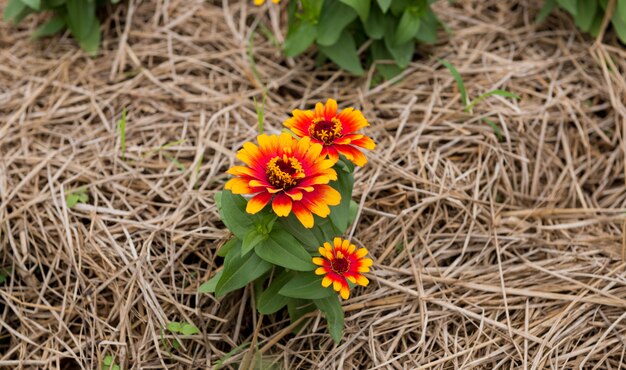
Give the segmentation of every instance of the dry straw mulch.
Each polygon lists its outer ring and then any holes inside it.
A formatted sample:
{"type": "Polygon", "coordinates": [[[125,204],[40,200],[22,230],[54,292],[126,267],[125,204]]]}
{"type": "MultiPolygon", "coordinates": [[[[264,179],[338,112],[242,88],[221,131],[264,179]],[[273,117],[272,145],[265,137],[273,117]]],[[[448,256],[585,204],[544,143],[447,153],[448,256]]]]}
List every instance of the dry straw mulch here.
{"type": "Polygon", "coordinates": [[[0,286],[0,368],[96,369],[107,354],[128,369],[206,369],[223,360],[224,367],[236,368],[243,361],[263,359],[263,367],[335,369],[520,369],[623,369],[626,361],[626,266],[624,262],[626,198],[626,50],[610,31],[597,40],[580,34],[566,14],[557,12],[541,25],[533,23],[541,3],[534,1],[442,1],[435,6],[453,34],[442,32],[439,44],[419,47],[417,59],[397,81],[373,86],[370,75],[356,79],[328,65],[318,69],[311,55],[285,60],[275,43],[282,41],[285,22],[276,7],[254,8],[249,1],[212,2],[180,0],[133,1],[112,11],[106,22],[101,55],[87,58],[67,35],[34,42],[28,36],[41,19],[33,17],[17,28],[0,24],[0,264],[10,275],[0,286]],[[345,303],[346,333],[339,347],[332,344],[319,314],[309,316],[304,330],[294,336],[285,314],[258,317],[251,288],[219,300],[196,292],[221,263],[214,253],[228,236],[218,218],[213,197],[227,178],[223,171],[235,162],[234,153],[244,141],[253,139],[257,131],[253,99],[268,85],[266,131],[278,132],[289,111],[330,97],[362,109],[372,124],[366,131],[379,143],[367,166],[357,172],[354,198],[362,206],[352,236],[358,245],[367,246],[376,262],[370,285],[345,303]],[[520,102],[494,97],[478,105],[473,114],[462,114],[458,90],[436,57],[447,59],[460,70],[472,97],[495,87],[521,94],[520,102]],[[181,349],[167,351],[173,336],[162,329],[170,321],[189,321],[200,327],[201,334],[179,338],[181,349]],[[89,201],[68,210],[65,196],[85,186],[89,201]],[[124,108],[128,113],[125,159],[116,125],[124,108]],[[486,117],[501,126],[502,141],[482,119],[486,117]]]}

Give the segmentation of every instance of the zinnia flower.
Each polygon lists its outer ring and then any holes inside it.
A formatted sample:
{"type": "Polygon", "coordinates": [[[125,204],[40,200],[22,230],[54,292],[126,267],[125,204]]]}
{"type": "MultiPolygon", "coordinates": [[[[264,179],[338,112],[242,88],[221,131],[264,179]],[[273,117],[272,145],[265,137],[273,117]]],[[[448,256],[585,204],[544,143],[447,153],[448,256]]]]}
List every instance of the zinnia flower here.
{"type": "Polygon", "coordinates": [[[357,250],[355,245],[346,240],[336,237],[333,241],[333,246],[327,242],[318,250],[322,257],[317,257],[313,258],[312,262],[320,267],[315,270],[315,274],[320,275],[325,275],[322,281],[322,286],[328,287],[332,284],[335,291],[338,291],[343,299],[348,299],[350,292],[347,280],[355,284],[363,286],[367,286],[369,282],[367,278],[360,273],[370,272],[369,268],[373,262],[370,258],[364,258],[368,252],[364,247],[357,250]]]}
{"type": "Polygon", "coordinates": [[[246,211],[252,214],[259,212],[272,200],[272,210],[280,217],[286,217],[292,212],[305,227],[310,228],[314,225],[313,213],[325,219],[330,213],[329,206],[339,205],[341,197],[340,193],[327,184],[332,180],[337,180],[337,174],[332,167],[336,162],[320,155],[323,146],[313,142],[308,138],[297,140],[288,133],[284,133],[279,136],[259,135],[258,140],[259,146],[249,142],[243,144],[243,148],[235,156],[246,164],[246,166],[235,166],[229,169],[227,173],[237,176],[226,183],[225,188],[236,194],[257,194],[248,201],[246,211]]]}
{"type": "Polygon", "coordinates": [[[341,154],[358,166],[363,166],[367,161],[366,157],[357,147],[371,150],[375,148],[375,143],[368,137],[354,132],[370,125],[360,111],[352,108],[347,108],[337,112],[337,102],[332,99],[328,99],[325,105],[321,103],[316,104],[315,111],[307,110],[294,110],[291,118],[285,121],[284,125],[300,137],[310,137],[312,141],[323,145],[322,155],[327,155],[336,162],[341,154]]]}
{"type": "MultiPolygon", "coordinates": [[[[254,0],[254,4],[258,6],[263,5],[265,2],[265,0],[254,0]]],[[[279,0],[272,0],[273,3],[278,3],[281,1],[279,0]]]]}

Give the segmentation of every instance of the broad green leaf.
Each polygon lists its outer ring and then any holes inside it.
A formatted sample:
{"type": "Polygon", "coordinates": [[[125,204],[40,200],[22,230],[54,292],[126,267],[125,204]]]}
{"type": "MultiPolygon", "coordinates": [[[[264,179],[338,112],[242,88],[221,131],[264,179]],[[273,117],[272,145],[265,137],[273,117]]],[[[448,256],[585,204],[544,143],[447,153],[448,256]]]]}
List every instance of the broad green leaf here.
{"type": "Polygon", "coordinates": [[[339,1],[335,0],[326,0],[324,3],[321,14],[322,14],[317,25],[317,44],[321,46],[327,46],[336,45],[343,33],[345,27],[353,21],[358,16],[355,10],[339,1]]]}
{"type": "Polygon", "coordinates": [[[245,255],[255,248],[258,244],[267,239],[267,235],[260,233],[257,229],[253,228],[248,233],[242,242],[242,249],[241,251],[242,255],[245,255]]]}
{"type": "Polygon", "coordinates": [[[315,268],[312,262],[312,257],[300,243],[291,235],[285,230],[281,228],[276,228],[268,235],[266,239],[260,242],[255,248],[255,253],[265,261],[290,269],[300,271],[309,271],[315,268]]]}
{"type": "Polygon", "coordinates": [[[199,293],[214,293],[216,289],[217,284],[221,278],[223,271],[224,270],[221,270],[206,282],[202,284],[201,285],[198,290],[199,293]]]}
{"type": "Polygon", "coordinates": [[[362,66],[361,66],[354,39],[351,33],[344,31],[336,42],[330,46],[325,46],[319,45],[319,50],[340,67],[356,75],[362,75],[364,72],[362,66]]]}
{"type": "Polygon", "coordinates": [[[280,289],[279,294],[292,298],[313,299],[318,299],[337,294],[333,291],[332,287],[324,288],[321,284],[323,277],[316,275],[312,272],[307,272],[305,273],[299,273],[290,281],[280,289]]]}
{"type": "Polygon", "coordinates": [[[64,29],[66,25],[65,21],[62,17],[56,16],[45,23],[34,31],[32,35],[33,38],[37,38],[51,36],[64,29]]]}
{"type": "Polygon", "coordinates": [[[225,259],[222,275],[216,287],[215,294],[218,298],[223,296],[227,293],[243,287],[249,283],[262,275],[271,269],[271,264],[261,259],[254,253],[250,253],[242,257],[239,248],[233,248],[228,254],[225,259]]]}
{"type": "Polygon", "coordinates": [[[341,340],[344,327],[344,314],[338,296],[331,296],[326,298],[314,300],[315,305],[324,313],[328,326],[328,331],[337,345],[341,340]]]}
{"type": "Polygon", "coordinates": [[[170,332],[175,333],[179,333],[181,330],[182,325],[178,322],[169,322],[166,326],[166,327],[170,332]]]}
{"type": "Polygon", "coordinates": [[[295,274],[293,271],[284,271],[274,279],[268,288],[260,294],[257,306],[258,311],[263,314],[270,314],[276,312],[286,305],[289,299],[286,297],[279,294],[279,292],[286,283],[292,279],[295,274]]]}
{"type": "Polygon", "coordinates": [[[353,8],[357,13],[363,22],[367,20],[370,13],[370,7],[371,1],[367,0],[339,0],[349,6],[353,8]]]}
{"type": "Polygon", "coordinates": [[[235,234],[239,239],[243,240],[251,229],[254,227],[254,216],[246,212],[246,208],[247,202],[241,195],[237,195],[228,190],[224,190],[216,195],[216,203],[219,196],[220,200],[218,206],[222,220],[229,230],[235,234]]]}
{"type": "Polygon", "coordinates": [[[596,12],[598,9],[598,5],[596,1],[590,0],[578,0],[577,5],[577,13],[575,17],[575,22],[578,27],[583,31],[588,32],[592,26],[596,12]]]}
{"type": "Polygon", "coordinates": [[[386,80],[390,80],[400,74],[402,70],[397,64],[393,63],[393,58],[387,49],[387,48],[383,40],[377,40],[372,43],[371,50],[373,58],[376,63],[376,69],[386,80]]]}
{"type": "Polygon", "coordinates": [[[316,23],[319,19],[321,10],[324,4],[324,0],[301,0],[300,2],[302,6],[302,13],[300,14],[300,18],[308,21],[312,23],[316,23]]]}
{"type": "Polygon", "coordinates": [[[387,13],[388,10],[392,2],[392,0],[377,0],[377,2],[383,12],[383,13],[387,13]]]}
{"type": "Polygon", "coordinates": [[[509,92],[504,90],[496,89],[483,94],[479,96],[475,99],[468,105],[466,107],[464,110],[466,112],[470,112],[478,103],[487,98],[494,95],[515,99],[521,99],[521,97],[516,94],[509,92]]]}
{"type": "MultiPolygon", "coordinates": [[[[621,16],[619,14],[615,13],[612,17],[612,24],[615,29],[619,39],[620,39],[622,43],[626,44],[626,21],[622,20],[621,16]]],[[[626,0],[619,0],[622,2],[626,2],[626,0]]]]}
{"type": "Polygon", "coordinates": [[[190,335],[197,334],[200,332],[198,328],[195,326],[189,323],[183,323],[180,330],[180,333],[184,335],[190,335]]]}
{"type": "Polygon", "coordinates": [[[618,0],[617,2],[616,11],[623,23],[626,23],[626,1],[622,0],[618,0]]]}
{"type": "MultiPolygon", "coordinates": [[[[8,4],[7,4],[5,10],[4,8],[3,17],[4,21],[10,21],[12,20],[22,12],[26,7],[26,5],[20,0],[9,0],[8,4]]],[[[16,24],[19,22],[13,22],[16,24]]]]}
{"type": "Polygon", "coordinates": [[[348,227],[350,216],[350,205],[354,180],[352,175],[341,169],[336,166],[335,169],[337,173],[338,177],[337,181],[333,181],[330,185],[341,194],[341,201],[339,205],[330,207],[331,212],[329,216],[331,221],[340,232],[340,234],[346,233],[345,232],[348,227]]]}
{"type": "Polygon", "coordinates": [[[536,23],[540,23],[544,21],[547,17],[553,10],[556,5],[556,0],[546,0],[543,5],[540,11],[536,17],[535,20],[536,23]]]}
{"type": "Polygon", "coordinates": [[[77,40],[82,49],[90,56],[95,56],[97,53],[99,48],[101,37],[100,28],[100,24],[99,20],[95,19],[94,24],[93,22],[92,27],[88,33],[85,38],[78,38],[77,40]]]}
{"type": "Polygon", "coordinates": [[[316,251],[322,245],[325,240],[325,236],[320,227],[321,218],[314,216],[315,223],[313,229],[308,229],[303,226],[293,214],[291,214],[287,217],[281,217],[279,221],[282,227],[288,231],[293,236],[304,245],[307,250],[312,251],[316,251]]]}
{"type": "Polygon", "coordinates": [[[238,249],[241,245],[241,240],[236,237],[234,237],[229,240],[217,251],[217,255],[221,257],[224,257],[229,253],[231,249],[237,247],[238,249]]]}
{"type": "Polygon", "coordinates": [[[96,5],[95,1],[83,0],[67,0],[66,4],[67,16],[67,24],[72,34],[82,48],[90,55],[96,55],[100,40],[100,24],[96,16],[96,5]]]}
{"type": "MultiPolygon", "coordinates": [[[[558,4],[574,16],[578,15],[577,14],[577,0],[557,0],[558,4]]],[[[590,1],[588,0],[580,0],[583,1],[590,1]]]]}
{"type": "Polygon", "coordinates": [[[379,6],[373,6],[370,12],[370,14],[367,20],[363,21],[363,26],[366,33],[370,38],[375,39],[380,39],[384,36],[385,32],[386,18],[379,6]]]}
{"type": "Polygon", "coordinates": [[[411,9],[408,9],[404,11],[393,36],[392,41],[393,46],[399,46],[408,42],[414,38],[419,29],[421,23],[421,19],[419,14],[411,9]]]}
{"type": "Polygon", "coordinates": [[[285,41],[284,48],[285,55],[291,57],[299,55],[307,49],[315,40],[317,31],[317,26],[311,22],[305,21],[301,21],[288,33],[285,41]]]}
{"type": "Polygon", "coordinates": [[[462,105],[465,106],[469,103],[467,98],[467,94],[462,78],[457,70],[452,64],[447,61],[442,59],[438,59],[449,71],[455,80],[458,88],[461,95],[462,105]]]}
{"type": "Polygon", "coordinates": [[[407,67],[410,63],[412,59],[414,51],[415,46],[415,42],[413,39],[403,44],[395,46],[391,41],[391,37],[385,37],[385,44],[389,52],[398,66],[403,69],[407,67]]]}
{"type": "Polygon", "coordinates": [[[31,8],[35,10],[40,10],[41,6],[41,0],[21,0],[22,2],[31,8]]]}
{"type": "Polygon", "coordinates": [[[428,9],[425,16],[422,17],[420,26],[416,34],[415,33],[415,38],[420,41],[426,43],[435,43],[437,40],[437,31],[441,23],[441,22],[431,9],[428,9]]]}
{"type": "MultiPolygon", "coordinates": [[[[288,311],[289,316],[292,323],[296,321],[301,317],[310,312],[314,311],[317,308],[311,300],[299,299],[290,298],[287,303],[288,311]]],[[[293,330],[293,334],[298,334],[302,328],[306,325],[306,320],[305,320],[293,330]]]]}

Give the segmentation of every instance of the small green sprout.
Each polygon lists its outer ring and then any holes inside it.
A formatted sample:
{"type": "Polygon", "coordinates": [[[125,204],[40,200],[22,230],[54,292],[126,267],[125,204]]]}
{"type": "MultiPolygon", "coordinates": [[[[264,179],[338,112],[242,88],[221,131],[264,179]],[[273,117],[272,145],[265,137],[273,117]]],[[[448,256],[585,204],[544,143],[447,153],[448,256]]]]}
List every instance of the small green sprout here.
{"type": "Polygon", "coordinates": [[[78,203],[85,203],[89,200],[89,196],[86,192],[86,187],[81,187],[66,195],[66,204],[68,208],[72,208],[78,203]]]}
{"type": "Polygon", "coordinates": [[[110,355],[107,355],[104,359],[102,365],[102,370],[120,370],[120,366],[119,364],[114,362],[114,357],[110,355]]]}

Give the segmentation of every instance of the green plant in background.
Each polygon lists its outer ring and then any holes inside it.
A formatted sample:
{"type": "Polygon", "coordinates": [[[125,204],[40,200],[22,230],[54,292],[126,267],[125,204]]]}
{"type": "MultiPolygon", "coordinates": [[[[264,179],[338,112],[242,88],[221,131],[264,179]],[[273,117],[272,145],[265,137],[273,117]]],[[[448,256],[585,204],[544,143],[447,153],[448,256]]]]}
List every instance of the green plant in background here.
{"type": "Polygon", "coordinates": [[[120,370],[120,365],[114,361],[114,357],[111,355],[107,355],[104,359],[101,368],[103,370],[120,370]]]}
{"type": "Polygon", "coordinates": [[[435,0],[293,0],[288,5],[288,31],[283,50],[287,56],[296,56],[308,49],[312,44],[316,45],[320,56],[328,58],[342,68],[356,75],[364,74],[363,65],[358,51],[363,47],[367,47],[367,53],[364,60],[366,66],[376,64],[377,73],[386,79],[391,79],[407,67],[413,57],[416,41],[431,43],[436,41],[440,22],[429,6],[435,0]]]}
{"type": "Polygon", "coordinates": [[[97,54],[101,38],[100,29],[100,23],[96,15],[96,11],[97,7],[104,5],[108,2],[115,4],[121,0],[9,0],[4,12],[3,17],[5,21],[10,21],[17,25],[27,16],[33,13],[50,12],[53,14],[52,18],[35,30],[32,36],[35,38],[44,37],[53,35],[63,30],[68,29],[72,35],[83,49],[90,55],[97,54]]]}
{"type": "MultiPolygon", "coordinates": [[[[565,10],[573,16],[576,25],[583,31],[587,32],[595,37],[600,33],[603,20],[605,16],[608,5],[608,0],[547,0],[544,5],[537,18],[538,23],[543,21],[553,10],[557,6],[565,10]]],[[[610,23],[616,31],[617,35],[621,42],[626,43],[626,0],[616,0],[610,23]]]]}
{"type": "Polygon", "coordinates": [[[81,187],[66,195],[66,204],[68,208],[72,208],[78,203],[84,203],[88,202],[89,198],[86,187],[81,187]]]}

